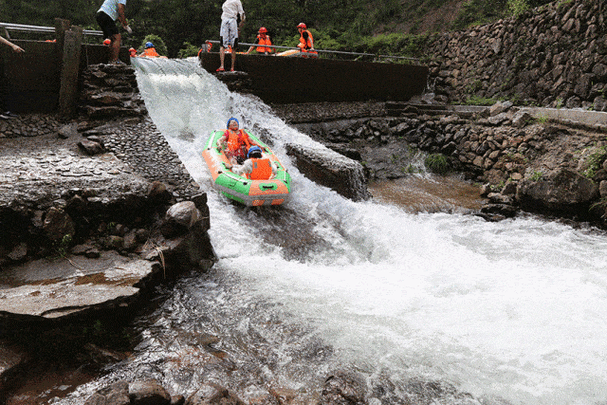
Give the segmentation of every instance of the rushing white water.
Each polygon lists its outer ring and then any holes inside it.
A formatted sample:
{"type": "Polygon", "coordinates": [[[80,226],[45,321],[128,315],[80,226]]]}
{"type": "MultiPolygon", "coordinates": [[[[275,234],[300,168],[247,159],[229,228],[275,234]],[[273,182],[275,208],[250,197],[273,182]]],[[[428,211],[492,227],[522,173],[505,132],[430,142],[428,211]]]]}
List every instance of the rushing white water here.
{"type": "MultiPolygon", "coordinates": [[[[152,119],[207,194],[211,215],[210,237],[220,259],[209,277],[194,276],[176,287],[175,296],[158,315],[156,323],[143,332],[148,340],[139,349],[138,359],[113,373],[139,372],[143,375],[157,374],[177,392],[192,391],[197,379],[180,376],[187,364],[195,370],[202,355],[176,331],[234,336],[220,345],[236,361],[253,356],[254,344],[266,345],[257,371],[266,385],[279,385],[305,391],[337,364],[350,366],[367,376],[370,404],[406,403],[408,380],[440,381],[474,397],[441,396],[434,403],[537,404],[594,404],[607,402],[607,238],[602,234],[530,217],[491,223],[470,215],[409,213],[399,207],[371,202],[354,203],[306,179],[294,166],[285,152],[287,142],[318,146],[315,142],[282,122],[261,101],[229,92],[216,78],[200,69],[195,60],[169,61],[137,61],[139,86],[152,119]],[[209,187],[210,179],[200,155],[204,142],[213,129],[223,128],[231,115],[239,119],[241,125],[270,138],[274,149],[293,176],[293,198],[286,206],[257,211],[230,203],[209,187]],[[374,388],[390,385],[390,395],[374,388]]],[[[239,393],[246,398],[255,388],[246,382],[239,393]]]]}

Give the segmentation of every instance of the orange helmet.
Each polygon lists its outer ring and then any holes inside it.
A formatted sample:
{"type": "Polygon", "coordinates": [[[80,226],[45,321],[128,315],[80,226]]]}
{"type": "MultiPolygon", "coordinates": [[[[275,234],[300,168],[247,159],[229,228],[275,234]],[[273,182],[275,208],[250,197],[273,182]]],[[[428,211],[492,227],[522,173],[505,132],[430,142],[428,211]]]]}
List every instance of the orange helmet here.
{"type": "Polygon", "coordinates": [[[296,27],[298,28],[307,29],[307,28],[306,24],[302,22],[303,23],[301,23],[296,27]]]}
{"type": "Polygon", "coordinates": [[[107,39],[106,39],[102,42],[104,43],[102,44],[107,46],[111,44],[111,40],[109,38],[107,39]]]}
{"type": "Polygon", "coordinates": [[[268,32],[268,31],[265,27],[261,27],[259,30],[260,35],[261,34],[264,34],[268,32]]]}

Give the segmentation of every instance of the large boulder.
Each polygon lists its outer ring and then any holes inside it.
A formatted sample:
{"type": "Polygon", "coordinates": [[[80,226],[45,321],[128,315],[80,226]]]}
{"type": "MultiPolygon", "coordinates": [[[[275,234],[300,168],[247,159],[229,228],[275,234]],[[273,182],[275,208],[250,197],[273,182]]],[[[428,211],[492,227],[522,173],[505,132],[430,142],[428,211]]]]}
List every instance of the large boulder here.
{"type": "Polygon", "coordinates": [[[599,186],[593,181],[572,170],[558,169],[540,178],[528,177],[522,180],[517,187],[516,196],[517,201],[523,209],[536,212],[545,211],[572,216],[587,216],[590,204],[599,197],[599,186]]]}
{"type": "Polygon", "coordinates": [[[177,266],[186,268],[197,267],[203,270],[208,270],[217,259],[216,255],[207,232],[210,226],[208,207],[205,211],[206,216],[198,209],[194,201],[185,201],[173,205],[167,211],[161,227],[162,236],[166,238],[161,244],[160,250],[162,254],[161,260],[171,262],[177,266]]]}
{"type": "Polygon", "coordinates": [[[357,201],[366,200],[372,198],[367,188],[367,182],[364,173],[363,166],[358,162],[322,146],[315,147],[308,145],[307,146],[291,144],[287,146],[287,153],[295,158],[297,168],[307,177],[317,183],[328,187],[345,197],[357,201]]]}

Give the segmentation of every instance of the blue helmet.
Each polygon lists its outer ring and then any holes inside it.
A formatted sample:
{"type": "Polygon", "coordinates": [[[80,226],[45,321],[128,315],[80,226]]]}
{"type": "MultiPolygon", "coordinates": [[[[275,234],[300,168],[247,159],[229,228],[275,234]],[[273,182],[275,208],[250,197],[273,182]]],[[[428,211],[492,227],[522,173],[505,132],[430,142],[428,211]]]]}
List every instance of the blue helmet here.
{"type": "Polygon", "coordinates": [[[250,158],[252,154],[254,154],[256,151],[261,157],[262,151],[262,149],[258,146],[252,146],[248,151],[247,157],[250,158]]]}
{"type": "Polygon", "coordinates": [[[154,48],[154,46],[152,42],[146,42],[145,47],[146,49],[150,48],[154,48]]]}
{"type": "Polygon", "coordinates": [[[232,117],[233,118],[228,119],[226,126],[226,128],[229,128],[230,122],[233,121],[235,121],[239,126],[239,122],[236,118],[232,117]]]}

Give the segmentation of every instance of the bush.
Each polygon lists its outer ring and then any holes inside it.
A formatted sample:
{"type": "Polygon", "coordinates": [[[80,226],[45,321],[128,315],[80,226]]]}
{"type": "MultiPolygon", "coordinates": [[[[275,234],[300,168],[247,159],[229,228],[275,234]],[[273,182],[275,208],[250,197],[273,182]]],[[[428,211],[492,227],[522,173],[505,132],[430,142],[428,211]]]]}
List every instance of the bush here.
{"type": "Polygon", "coordinates": [[[197,56],[200,49],[200,48],[188,42],[184,42],[182,47],[179,51],[178,54],[178,58],[185,58],[190,57],[197,56]]]}
{"type": "Polygon", "coordinates": [[[508,12],[513,16],[517,17],[521,15],[530,9],[530,7],[527,1],[528,0],[508,0],[507,4],[508,12]]]}
{"type": "Polygon", "coordinates": [[[446,156],[442,154],[431,154],[425,159],[424,164],[431,172],[439,174],[445,174],[451,171],[452,169],[451,165],[448,160],[446,156]]]}

